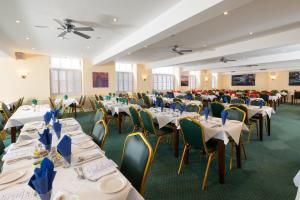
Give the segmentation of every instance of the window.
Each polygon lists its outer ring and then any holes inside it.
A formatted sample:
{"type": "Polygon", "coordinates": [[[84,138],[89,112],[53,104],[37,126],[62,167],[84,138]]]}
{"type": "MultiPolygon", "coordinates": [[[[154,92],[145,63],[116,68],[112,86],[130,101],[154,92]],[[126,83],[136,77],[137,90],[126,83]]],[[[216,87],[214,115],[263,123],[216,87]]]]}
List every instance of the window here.
{"type": "Polygon", "coordinates": [[[82,64],[81,59],[70,58],[66,58],[52,57],[51,60],[50,77],[51,95],[73,94],[81,94],[82,87],[82,64]]]}
{"type": "Polygon", "coordinates": [[[133,90],[133,66],[132,64],[116,63],[116,91],[119,92],[132,92],[133,90]]]}
{"type": "Polygon", "coordinates": [[[153,76],[152,74],[153,80],[153,89],[156,90],[160,91],[163,90],[172,90],[174,87],[174,71],[173,67],[165,67],[161,68],[157,68],[152,70],[153,76]]]}
{"type": "Polygon", "coordinates": [[[218,77],[218,73],[212,73],[212,88],[215,89],[217,88],[218,77]]]}
{"type": "Polygon", "coordinates": [[[197,72],[195,71],[190,71],[189,78],[189,85],[190,89],[196,89],[196,84],[197,80],[196,82],[197,78],[196,80],[197,72]]]}

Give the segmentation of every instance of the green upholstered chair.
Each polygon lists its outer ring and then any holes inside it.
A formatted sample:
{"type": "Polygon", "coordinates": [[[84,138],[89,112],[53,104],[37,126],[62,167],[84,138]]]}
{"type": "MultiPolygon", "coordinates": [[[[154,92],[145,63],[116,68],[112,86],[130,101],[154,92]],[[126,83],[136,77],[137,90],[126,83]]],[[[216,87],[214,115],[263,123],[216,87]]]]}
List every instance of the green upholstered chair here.
{"type": "Polygon", "coordinates": [[[144,101],[145,100],[141,98],[139,99],[138,100],[137,104],[143,108],[146,107],[144,101]]]}
{"type": "Polygon", "coordinates": [[[144,95],[143,96],[144,103],[147,108],[150,108],[151,106],[151,102],[149,96],[147,96],[146,94],[144,95]]]}
{"type": "Polygon", "coordinates": [[[199,113],[200,111],[200,107],[198,105],[194,104],[188,104],[186,107],[186,112],[195,112],[199,113]]]}
{"type": "Polygon", "coordinates": [[[5,121],[6,121],[11,117],[12,113],[11,112],[5,103],[2,103],[2,111],[3,109],[4,117],[5,121]]]}
{"type": "Polygon", "coordinates": [[[202,99],[201,95],[195,95],[195,100],[200,101],[202,101],[202,99]]]}
{"type": "Polygon", "coordinates": [[[261,99],[262,98],[267,104],[269,102],[269,98],[268,94],[264,93],[263,93],[259,95],[261,99]]]}
{"type": "Polygon", "coordinates": [[[225,98],[227,98],[227,102],[231,102],[231,97],[230,96],[225,94],[226,95],[222,95],[221,98],[223,102],[225,102],[225,98]]]}
{"type": "Polygon", "coordinates": [[[163,104],[163,100],[161,96],[157,96],[156,98],[156,102],[159,103],[156,105],[161,105],[162,102],[163,104]]]}
{"type": "Polygon", "coordinates": [[[180,174],[182,170],[184,158],[186,158],[189,148],[193,148],[197,150],[202,150],[205,154],[208,159],[207,164],[203,178],[202,185],[202,190],[206,189],[205,188],[209,169],[212,161],[215,157],[215,156],[217,149],[217,144],[218,143],[213,140],[209,140],[208,142],[205,142],[205,137],[202,125],[197,121],[192,118],[188,117],[187,117],[180,119],[179,124],[180,124],[182,135],[183,133],[184,148],[178,171],[178,174],[180,174]]]}
{"type": "Polygon", "coordinates": [[[156,128],[154,124],[152,114],[148,111],[144,109],[142,109],[139,113],[141,118],[143,129],[145,134],[151,134],[156,136],[157,138],[157,140],[154,152],[154,157],[156,153],[161,140],[166,139],[168,139],[173,131],[173,129],[168,127],[168,126],[163,127],[160,129],[156,128]]]}
{"type": "Polygon", "coordinates": [[[262,100],[257,99],[253,100],[249,103],[254,106],[259,106],[260,105],[260,101],[263,101],[263,106],[265,106],[265,101],[263,100],[262,100]]]}
{"type": "Polygon", "coordinates": [[[107,136],[108,132],[108,129],[106,124],[104,120],[99,120],[101,121],[97,121],[94,126],[93,129],[92,133],[92,137],[93,139],[100,148],[103,149],[104,143],[105,145],[105,140],[107,136]]]}
{"type": "Polygon", "coordinates": [[[80,96],[82,97],[81,100],[81,102],[80,100],[77,106],[76,104],[76,108],[79,108],[81,112],[84,112],[84,107],[86,99],[86,96],[82,96],[84,97],[80,96]]]}
{"type": "Polygon", "coordinates": [[[128,135],[124,143],[124,145],[121,163],[120,170],[124,176],[128,179],[137,191],[142,195],[144,194],[145,185],[148,174],[153,158],[153,152],[152,148],[150,144],[142,133],[133,133],[128,135]]]}
{"type": "Polygon", "coordinates": [[[174,98],[173,101],[174,103],[178,102],[182,102],[182,99],[178,98],[174,98]]]}
{"type": "Polygon", "coordinates": [[[141,127],[141,121],[138,111],[134,106],[130,106],[129,109],[131,119],[133,123],[134,127],[132,132],[138,131],[141,127]]]}
{"type": "Polygon", "coordinates": [[[176,106],[176,109],[179,109],[181,105],[182,105],[184,104],[180,101],[175,101],[177,102],[174,102],[176,106]]]}
{"type": "Polygon", "coordinates": [[[235,98],[231,99],[230,103],[233,104],[245,104],[245,101],[243,99],[239,98],[235,98]]]}
{"type": "MultiPolygon", "coordinates": [[[[240,121],[241,122],[245,123],[246,117],[246,113],[244,111],[237,107],[232,107],[225,109],[228,112],[227,119],[232,120],[240,121]]],[[[230,162],[230,170],[232,170],[233,161],[234,153],[234,149],[235,143],[233,139],[231,137],[230,140],[231,147],[230,162]]],[[[242,147],[245,158],[246,158],[246,154],[244,146],[244,141],[243,143],[242,137],[243,129],[241,132],[240,143],[241,147],[242,147]]]]}
{"type": "Polygon", "coordinates": [[[101,101],[105,100],[104,99],[102,95],[99,95],[99,100],[101,101]]]}
{"type": "Polygon", "coordinates": [[[212,102],[211,105],[212,116],[215,117],[221,118],[221,113],[225,108],[221,103],[217,102],[212,102]]]}
{"type": "Polygon", "coordinates": [[[96,109],[100,109],[100,106],[98,101],[96,100],[94,100],[95,109],[98,110],[96,109]]]}
{"type": "Polygon", "coordinates": [[[100,100],[98,95],[96,94],[95,93],[95,98],[98,102],[100,100]]]}
{"type": "Polygon", "coordinates": [[[106,120],[106,112],[102,109],[104,108],[101,108],[97,110],[94,117],[93,122],[93,123],[97,123],[95,122],[102,120],[106,120]]]}
{"type": "Polygon", "coordinates": [[[133,97],[132,99],[131,97],[129,103],[132,104],[137,104],[138,100],[137,99],[133,97]]]}
{"type": "Polygon", "coordinates": [[[51,109],[55,109],[56,107],[56,106],[52,98],[50,97],[49,96],[49,101],[50,107],[51,109]]]}

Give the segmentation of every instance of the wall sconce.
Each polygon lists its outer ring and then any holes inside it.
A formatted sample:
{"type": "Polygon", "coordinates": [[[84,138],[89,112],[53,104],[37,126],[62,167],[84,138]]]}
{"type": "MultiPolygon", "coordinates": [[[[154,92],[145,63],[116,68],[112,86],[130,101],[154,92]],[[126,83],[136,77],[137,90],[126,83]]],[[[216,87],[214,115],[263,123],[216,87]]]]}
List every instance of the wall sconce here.
{"type": "Polygon", "coordinates": [[[204,82],[208,82],[208,78],[209,79],[206,75],[204,80],[206,81],[204,82]]]}
{"type": "Polygon", "coordinates": [[[146,81],[147,80],[147,76],[145,75],[142,76],[143,81],[146,81]]]}
{"type": "Polygon", "coordinates": [[[271,80],[275,80],[277,77],[276,73],[275,72],[271,72],[270,76],[271,80]]]}
{"type": "Polygon", "coordinates": [[[22,79],[26,79],[29,73],[26,71],[19,71],[19,75],[22,79]]]}

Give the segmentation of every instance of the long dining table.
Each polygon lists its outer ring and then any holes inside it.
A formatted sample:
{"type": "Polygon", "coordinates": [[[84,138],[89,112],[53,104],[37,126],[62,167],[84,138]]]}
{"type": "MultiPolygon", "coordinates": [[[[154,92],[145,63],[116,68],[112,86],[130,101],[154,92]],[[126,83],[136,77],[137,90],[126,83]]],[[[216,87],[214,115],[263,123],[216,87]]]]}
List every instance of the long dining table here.
{"type": "MultiPolygon", "coordinates": [[[[72,161],[70,167],[64,167],[63,164],[55,163],[55,170],[57,173],[53,182],[52,195],[53,199],[89,199],[118,200],[140,200],[144,199],[118,169],[116,164],[105,156],[105,152],[98,147],[92,140],[90,136],[86,135],[83,131],[79,123],[73,118],[66,118],[59,121],[62,123],[62,136],[67,135],[71,137],[72,143],[72,161]],[[81,167],[83,174],[83,178],[78,175],[75,168],[81,167]]],[[[36,121],[24,124],[17,142],[8,147],[3,158],[4,163],[0,177],[0,200],[22,199],[27,200],[39,199],[35,192],[28,185],[29,178],[31,177],[38,161],[42,159],[33,156],[37,148],[41,148],[41,144],[38,139],[39,134],[45,127],[44,121],[36,121]],[[3,184],[1,178],[13,173],[19,175],[17,179],[7,183],[3,184]]],[[[52,134],[52,148],[58,144],[59,140],[53,132],[52,128],[49,129],[52,134]]]]}
{"type": "MultiPolygon", "coordinates": [[[[221,118],[210,117],[206,120],[196,112],[183,112],[181,115],[179,111],[174,111],[165,107],[162,113],[161,108],[151,108],[147,110],[150,111],[154,120],[158,123],[159,129],[167,125],[171,125],[173,128],[172,144],[173,148],[174,156],[177,157],[179,156],[179,131],[180,129],[179,120],[184,117],[189,117],[193,118],[197,120],[201,123],[204,128],[204,132],[206,141],[213,138],[218,141],[218,157],[219,179],[219,183],[225,183],[225,145],[229,144],[229,138],[233,138],[236,145],[237,167],[240,168],[242,167],[241,158],[241,151],[240,138],[242,129],[248,130],[247,126],[243,123],[238,121],[232,120],[227,120],[224,126],[221,125],[221,118]]],[[[186,164],[189,159],[185,159],[186,164]]]]}
{"type": "Polygon", "coordinates": [[[10,117],[5,125],[4,129],[11,129],[11,141],[12,143],[16,142],[16,131],[17,127],[21,127],[22,126],[26,123],[34,121],[38,121],[43,120],[43,117],[46,112],[50,110],[50,109],[49,105],[45,104],[41,105],[35,105],[37,106],[29,105],[24,105],[19,107],[14,114],[10,117]]]}

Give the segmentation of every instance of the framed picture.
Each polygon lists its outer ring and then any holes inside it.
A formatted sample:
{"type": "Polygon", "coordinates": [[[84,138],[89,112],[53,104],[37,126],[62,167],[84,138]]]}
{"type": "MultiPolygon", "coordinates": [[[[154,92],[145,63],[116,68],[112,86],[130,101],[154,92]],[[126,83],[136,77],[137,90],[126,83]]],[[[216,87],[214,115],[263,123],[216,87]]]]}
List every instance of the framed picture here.
{"type": "Polygon", "coordinates": [[[108,73],[106,72],[93,72],[93,88],[105,88],[109,87],[109,80],[108,73]]]}
{"type": "Polygon", "coordinates": [[[181,86],[189,86],[189,76],[185,75],[181,75],[181,86]]]}
{"type": "Polygon", "coordinates": [[[300,84],[300,73],[299,71],[297,72],[289,72],[289,85],[292,86],[299,86],[300,84]]]}

